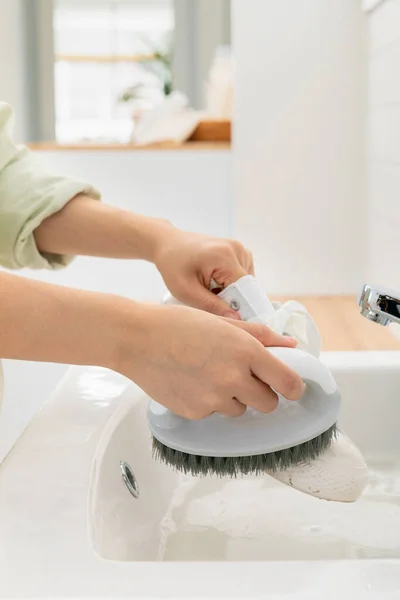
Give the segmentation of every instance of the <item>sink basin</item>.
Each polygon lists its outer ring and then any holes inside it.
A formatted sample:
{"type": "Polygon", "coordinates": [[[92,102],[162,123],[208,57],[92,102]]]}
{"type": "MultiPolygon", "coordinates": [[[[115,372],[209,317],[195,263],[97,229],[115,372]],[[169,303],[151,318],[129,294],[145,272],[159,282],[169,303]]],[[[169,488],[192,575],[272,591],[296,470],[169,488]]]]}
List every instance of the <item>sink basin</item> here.
{"type": "Polygon", "coordinates": [[[146,399],[142,391],[126,379],[108,371],[94,368],[72,368],[39,414],[34,419],[0,468],[0,592],[9,595],[84,595],[157,597],[245,597],[269,594],[269,598],[318,598],[323,590],[330,590],[334,597],[364,597],[390,598],[400,589],[400,352],[327,353],[322,356],[338,383],[344,399],[340,425],[364,453],[370,468],[370,482],[361,499],[354,504],[331,503],[309,497],[268,477],[244,477],[236,480],[182,476],[152,458],[150,438],[146,422],[146,399]]]}

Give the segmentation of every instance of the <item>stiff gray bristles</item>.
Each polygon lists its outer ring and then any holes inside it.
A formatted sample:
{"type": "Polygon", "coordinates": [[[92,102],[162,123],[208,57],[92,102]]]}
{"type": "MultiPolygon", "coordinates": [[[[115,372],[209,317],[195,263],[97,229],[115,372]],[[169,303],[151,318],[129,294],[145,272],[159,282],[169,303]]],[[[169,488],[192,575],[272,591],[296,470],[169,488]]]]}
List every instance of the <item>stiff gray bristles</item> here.
{"type": "Polygon", "coordinates": [[[153,437],[153,457],[173,467],[178,471],[196,476],[216,475],[221,477],[226,476],[235,477],[239,475],[260,474],[286,469],[293,466],[316,459],[322,452],[330,446],[338,431],[336,423],[330,429],[313,439],[294,447],[271,453],[242,457],[205,457],[174,450],[166,446],[153,437]]]}

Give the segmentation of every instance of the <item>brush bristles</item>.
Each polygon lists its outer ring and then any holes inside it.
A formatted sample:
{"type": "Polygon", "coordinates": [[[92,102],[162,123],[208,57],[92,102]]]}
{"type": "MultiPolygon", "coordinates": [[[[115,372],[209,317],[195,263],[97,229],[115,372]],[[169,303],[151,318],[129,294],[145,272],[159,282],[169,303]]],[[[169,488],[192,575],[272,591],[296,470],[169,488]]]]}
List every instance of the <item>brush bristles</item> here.
{"type": "Polygon", "coordinates": [[[284,470],[299,464],[310,462],[315,459],[330,446],[337,433],[337,425],[335,424],[330,429],[313,439],[294,447],[271,453],[242,457],[205,457],[174,450],[166,446],[153,437],[153,457],[173,467],[178,471],[196,476],[211,475],[236,477],[240,475],[261,474],[267,471],[273,472],[284,470]]]}

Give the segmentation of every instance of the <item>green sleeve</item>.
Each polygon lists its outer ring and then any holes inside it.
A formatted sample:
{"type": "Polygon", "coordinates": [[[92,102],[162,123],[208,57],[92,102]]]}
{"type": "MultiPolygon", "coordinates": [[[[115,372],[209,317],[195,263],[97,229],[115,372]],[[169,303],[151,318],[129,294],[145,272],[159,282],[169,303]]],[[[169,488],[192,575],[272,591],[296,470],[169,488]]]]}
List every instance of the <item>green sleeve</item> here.
{"type": "Polygon", "coordinates": [[[67,264],[73,257],[61,255],[41,254],[37,249],[33,233],[43,220],[61,209],[80,192],[96,199],[100,199],[100,194],[92,187],[82,182],[60,176],[50,174],[43,170],[27,147],[16,146],[11,139],[12,112],[9,106],[0,102],[0,264],[9,269],[31,268],[35,269],[46,268],[59,268],[67,264]]]}

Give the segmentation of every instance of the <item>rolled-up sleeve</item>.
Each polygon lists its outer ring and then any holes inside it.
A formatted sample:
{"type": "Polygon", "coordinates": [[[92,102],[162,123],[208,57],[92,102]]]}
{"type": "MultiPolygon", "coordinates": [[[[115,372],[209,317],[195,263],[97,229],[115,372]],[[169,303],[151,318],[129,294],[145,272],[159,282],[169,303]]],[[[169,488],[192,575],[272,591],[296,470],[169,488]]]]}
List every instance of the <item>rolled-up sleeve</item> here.
{"type": "Polygon", "coordinates": [[[34,231],[43,220],[62,209],[72,198],[81,193],[100,200],[100,195],[98,191],[86,183],[60,176],[50,174],[43,170],[32,153],[26,147],[14,145],[11,138],[12,112],[8,105],[0,102],[0,264],[9,269],[31,268],[35,269],[46,268],[59,268],[66,265],[73,257],[64,255],[42,254],[38,251],[34,237],[34,231]]]}

